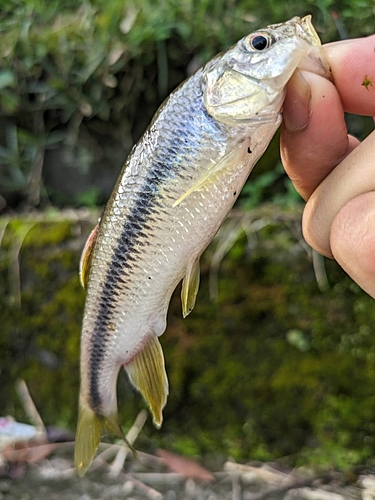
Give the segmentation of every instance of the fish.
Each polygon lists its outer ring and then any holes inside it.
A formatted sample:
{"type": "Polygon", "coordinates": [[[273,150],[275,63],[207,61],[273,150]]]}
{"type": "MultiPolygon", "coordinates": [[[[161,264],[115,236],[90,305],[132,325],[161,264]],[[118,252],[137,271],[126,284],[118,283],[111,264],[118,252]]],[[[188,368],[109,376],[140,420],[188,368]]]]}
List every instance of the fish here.
{"type": "Polygon", "coordinates": [[[187,317],[194,308],[200,281],[199,259],[231,209],[256,162],[261,157],[282,121],[281,115],[286,85],[297,68],[309,70],[328,78],[329,68],[323,56],[319,38],[311,22],[311,15],[303,18],[296,17],[284,23],[274,24],[247,35],[226,51],[216,56],[173,91],[157,111],[148,128],[129,154],[98,224],[89,236],[81,257],[80,272],[81,283],[87,290],[81,337],[81,346],[79,414],[76,434],[75,463],[79,476],[84,475],[95,455],[102,435],[109,432],[125,439],[118,418],[116,386],[120,368],[124,367],[132,384],[140,391],[149,407],[156,427],[160,428],[169,390],[164,358],[159,339],[167,327],[166,316],[172,293],[182,279],[181,297],[183,318],[187,317]]]}

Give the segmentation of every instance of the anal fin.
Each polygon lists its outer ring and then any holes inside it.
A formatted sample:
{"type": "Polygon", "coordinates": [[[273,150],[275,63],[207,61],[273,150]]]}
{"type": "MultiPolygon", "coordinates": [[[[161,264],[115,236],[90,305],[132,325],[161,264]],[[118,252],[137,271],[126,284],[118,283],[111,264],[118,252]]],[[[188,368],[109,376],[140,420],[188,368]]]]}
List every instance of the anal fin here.
{"type": "Polygon", "coordinates": [[[149,406],[153,416],[153,421],[157,429],[161,427],[163,418],[162,411],[167,401],[168,389],[168,381],[165,368],[163,352],[157,336],[153,334],[140,352],[133,358],[131,362],[124,366],[132,383],[141,393],[149,406]]]}
{"type": "Polygon", "coordinates": [[[183,280],[181,292],[182,312],[184,319],[193,309],[195,304],[196,298],[198,292],[200,279],[200,270],[199,259],[193,261],[188,265],[185,276],[183,280]]]}

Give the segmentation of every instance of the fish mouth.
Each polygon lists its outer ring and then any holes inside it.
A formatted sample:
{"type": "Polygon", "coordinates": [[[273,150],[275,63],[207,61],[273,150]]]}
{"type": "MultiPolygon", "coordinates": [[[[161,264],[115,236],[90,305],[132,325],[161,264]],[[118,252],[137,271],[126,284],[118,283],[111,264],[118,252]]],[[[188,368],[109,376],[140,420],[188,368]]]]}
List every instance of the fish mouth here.
{"type": "Polygon", "coordinates": [[[321,46],[321,41],[312,23],[312,17],[311,15],[307,15],[301,19],[300,24],[303,30],[306,37],[311,45],[316,46],[321,46]]]}
{"type": "Polygon", "coordinates": [[[321,46],[319,47],[315,46],[317,47],[313,47],[311,51],[303,57],[297,67],[298,70],[302,70],[310,72],[316,74],[325,78],[332,82],[333,80],[332,71],[330,66],[326,58],[323,50],[321,46]]]}
{"type": "Polygon", "coordinates": [[[271,25],[267,28],[274,29],[285,27],[286,37],[296,37],[300,40],[301,58],[297,68],[298,70],[305,70],[314,73],[327,79],[333,81],[331,68],[325,56],[321,41],[312,23],[312,15],[307,15],[302,18],[296,16],[285,23],[271,25]]]}
{"type": "Polygon", "coordinates": [[[299,24],[303,31],[302,37],[309,43],[310,49],[301,60],[297,68],[297,69],[311,72],[323,77],[333,82],[332,71],[326,58],[324,52],[320,39],[311,21],[312,17],[311,15],[307,15],[300,20],[299,24]]]}

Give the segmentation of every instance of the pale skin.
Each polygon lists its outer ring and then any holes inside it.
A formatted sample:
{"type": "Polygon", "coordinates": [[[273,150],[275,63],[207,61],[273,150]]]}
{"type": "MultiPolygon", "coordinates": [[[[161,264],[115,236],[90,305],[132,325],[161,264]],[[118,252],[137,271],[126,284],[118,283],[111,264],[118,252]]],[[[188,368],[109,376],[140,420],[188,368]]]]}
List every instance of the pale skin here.
{"type": "Polygon", "coordinates": [[[303,72],[296,73],[288,85],[286,101],[284,107],[284,122],[281,138],[281,156],[286,171],[300,194],[307,202],[303,216],[303,230],[306,241],[321,254],[335,259],[350,276],[369,294],[375,298],[375,130],[362,142],[348,134],[344,119],[344,112],[375,117],[375,35],[365,38],[343,41],[325,45],[324,49],[332,70],[334,84],[314,74],[303,72]]]}

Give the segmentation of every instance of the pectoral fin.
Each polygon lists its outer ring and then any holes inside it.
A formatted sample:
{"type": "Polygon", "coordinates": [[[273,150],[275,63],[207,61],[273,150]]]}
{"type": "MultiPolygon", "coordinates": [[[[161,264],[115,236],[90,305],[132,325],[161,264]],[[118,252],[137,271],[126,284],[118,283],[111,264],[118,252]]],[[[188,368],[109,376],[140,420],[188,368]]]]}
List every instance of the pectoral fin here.
{"type": "Polygon", "coordinates": [[[193,261],[188,265],[187,269],[186,274],[183,280],[181,293],[182,309],[182,313],[184,318],[193,310],[195,303],[199,287],[200,275],[200,270],[199,259],[193,261]]]}
{"type": "Polygon", "coordinates": [[[216,181],[218,177],[226,171],[231,169],[237,166],[241,161],[243,154],[243,148],[246,142],[240,142],[235,149],[227,154],[215,165],[184,193],[178,200],[174,202],[173,207],[177,206],[191,194],[194,192],[207,187],[212,183],[216,181]]]}
{"type": "Polygon", "coordinates": [[[90,234],[87,239],[83,250],[81,256],[79,269],[80,281],[83,288],[86,289],[87,287],[91,266],[92,260],[92,253],[97,237],[98,232],[99,224],[97,224],[90,234]]]}
{"type": "Polygon", "coordinates": [[[162,411],[166,403],[168,392],[168,381],[165,368],[163,352],[157,336],[153,335],[148,341],[141,351],[125,367],[131,382],[141,393],[149,406],[153,416],[153,421],[157,429],[161,427],[163,418],[162,411]]]}

